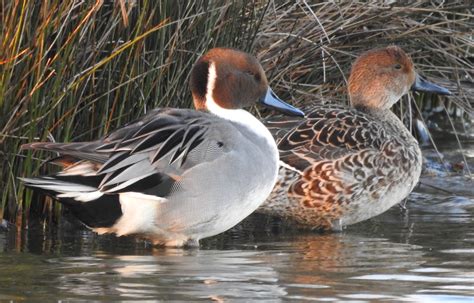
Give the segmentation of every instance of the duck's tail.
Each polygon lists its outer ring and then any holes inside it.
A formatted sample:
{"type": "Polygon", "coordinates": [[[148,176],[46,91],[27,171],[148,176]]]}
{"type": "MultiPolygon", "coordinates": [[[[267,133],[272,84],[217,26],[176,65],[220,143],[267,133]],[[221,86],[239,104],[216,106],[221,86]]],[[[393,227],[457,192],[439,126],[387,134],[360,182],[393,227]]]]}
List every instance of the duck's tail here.
{"type": "Polygon", "coordinates": [[[122,215],[121,205],[117,194],[104,194],[98,190],[98,186],[101,182],[102,176],[92,175],[88,176],[78,175],[64,175],[59,174],[51,176],[46,176],[31,178],[19,178],[24,182],[25,186],[38,190],[54,198],[68,207],[77,218],[87,226],[91,228],[101,228],[113,226],[122,215]]]}
{"type": "Polygon", "coordinates": [[[93,141],[91,142],[60,143],[48,142],[37,142],[25,144],[21,145],[21,150],[42,150],[59,153],[61,155],[67,155],[79,159],[92,161],[98,163],[105,163],[110,157],[109,153],[105,152],[100,152],[96,149],[103,143],[100,141],[93,141]]]}

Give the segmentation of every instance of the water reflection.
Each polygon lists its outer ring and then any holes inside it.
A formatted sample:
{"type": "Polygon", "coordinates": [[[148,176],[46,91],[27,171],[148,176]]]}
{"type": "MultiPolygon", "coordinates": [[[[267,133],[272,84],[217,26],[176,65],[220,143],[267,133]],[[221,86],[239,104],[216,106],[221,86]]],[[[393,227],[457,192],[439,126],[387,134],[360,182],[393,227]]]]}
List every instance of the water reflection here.
{"type": "Polygon", "coordinates": [[[158,298],[162,299],[171,298],[178,300],[205,299],[224,297],[229,298],[251,298],[260,297],[270,299],[286,295],[284,290],[277,284],[277,274],[273,268],[259,259],[260,252],[236,251],[176,251],[162,251],[153,251],[151,256],[123,256],[97,255],[91,258],[83,258],[73,257],[69,258],[49,259],[61,273],[57,279],[57,288],[66,293],[71,293],[78,297],[102,297],[115,300],[130,298],[158,298]],[[81,268],[81,272],[77,272],[76,268],[81,268]]]}
{"type": "Polygon", "coordinates": [[[381,300],[434,301],[438,300],[459,301],[474,299],[474,251],[472,247],[474,240],[473,201],[471,197],[457,197],[421,192],[411,196],[406,213],[396,208],[370,221],[359,224],[339,234],[320,234],[297,231],[277,220],[261,216],[253,216],[229,232],[204,241],[200,250],[157,249],[140,240],[95,235],[68,222],[63,222],[61,226],[46,226],[39,222],[30,222],[30,228],[18,231],[0,232],[0,300],[55,300],[59,299],[123,301],[128,300],[176,300],[180,301],[199,300],[239,300],[246,301],[258,299],[271,301],[294,300],[376,301],[381,300]]]}

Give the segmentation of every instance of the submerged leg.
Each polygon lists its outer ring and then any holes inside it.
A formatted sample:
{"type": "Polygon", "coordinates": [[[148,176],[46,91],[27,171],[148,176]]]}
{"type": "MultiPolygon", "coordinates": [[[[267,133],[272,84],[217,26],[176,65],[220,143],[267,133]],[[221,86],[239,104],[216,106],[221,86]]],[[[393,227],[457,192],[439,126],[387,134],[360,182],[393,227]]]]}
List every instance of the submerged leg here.
{"type": "Polygon", "coordinates": [[[153,246],[160,246],[170,248],[183,248],[181,247],[192,248],[199,247],[199,240],[195,239],[192,239],[185,236],[175,236],[172,238],[165,239],[163,238],[151,238],[151,239],[153,246]]]}
{"type": "Polygon", "coordinates": [[[402,213],[404,213],[408,212],[408,210],[406,206],[406,205],[408,201],[408,197],[407,197],[398,204],[402,213]]]}

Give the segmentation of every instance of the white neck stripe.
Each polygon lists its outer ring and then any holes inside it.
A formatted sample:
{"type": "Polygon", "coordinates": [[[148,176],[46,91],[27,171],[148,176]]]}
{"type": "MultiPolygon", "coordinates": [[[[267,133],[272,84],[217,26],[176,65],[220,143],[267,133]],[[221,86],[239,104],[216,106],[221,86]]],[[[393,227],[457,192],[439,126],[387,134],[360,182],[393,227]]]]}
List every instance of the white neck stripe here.
{"type": "Polygon", "coordinates": [[[206,91],[205,100],[206,104],[204,105],[211,111],[209,107],[210,104],[213,103],[216,105],[214,100],[213,97],[213,93],[217,76],[216,70],[215,63],[211,61],[208,70],[208,75],[206,91]]]}
{"type": "Polygon", "coordinates": [[[215,63],[211,62],[209,66],[208,75],[207,89],[205,97],[205,106],[208,111],[215,115],[224,119],[236,122],[247,128],[258,136],[262,137],[272,146],[274,146],[276,157],[278,157],[278,155],[275,142],[271,134],[265,126],[255,117],[244,109],[227,109],[222,107],[216,103],[213,97],[213,91],[215,87],[217,76],[215,63]]]}
{"type": "Polygon", "coordinates": [[[205,107],[212,113],[218,116],[229,120],[238,121],[235,116],[237,112],[242,110],[230,109],[226,109],[222,107],[216,103],[213,97],[213,92],[215,88],[215,85],[217,77],[216,67],[214,62],[211,62],[209,66],[208,73],[207,89],[205,97],[205,107]]]}

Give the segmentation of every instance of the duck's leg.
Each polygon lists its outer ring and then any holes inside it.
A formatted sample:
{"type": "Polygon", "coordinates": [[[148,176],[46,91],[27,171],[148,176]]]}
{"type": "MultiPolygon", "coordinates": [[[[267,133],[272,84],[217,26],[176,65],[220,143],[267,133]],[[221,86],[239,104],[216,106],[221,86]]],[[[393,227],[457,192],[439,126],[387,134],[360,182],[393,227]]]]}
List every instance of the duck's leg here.
{"type": "Polygon", "coordinates": [[[188,248],[198,248],[199,246],[199,240],[197,239],[191,239],[191,238],[186,241],[185,246],[188,248]]]}
{"type": "Polygon", "coordinates": [[[177,235],[173,235],[173,237],[171,238],[165,239],[161,237],[151,238],[151,243],[152,241],[153,246],[158,246],[170,248],[180,248],[184,247],[189,248],[199,247],[199,240],[189,238],[183,235],[184,236],[177,235]]]}
{"type": "Polygon", "coordinates": [[[342,220],[340,219],[336,219],[331,222],[332,227],[332,231],[337,232],[342,232],[343,228],[342,220]]]}
{"type": "Polygon", "coordinates": [[[408,210],[406,206],[406,205],[408,201],[408,197],[407,197],[398,204],[401,212],[404,213],[408,212],[408,210]]]}

